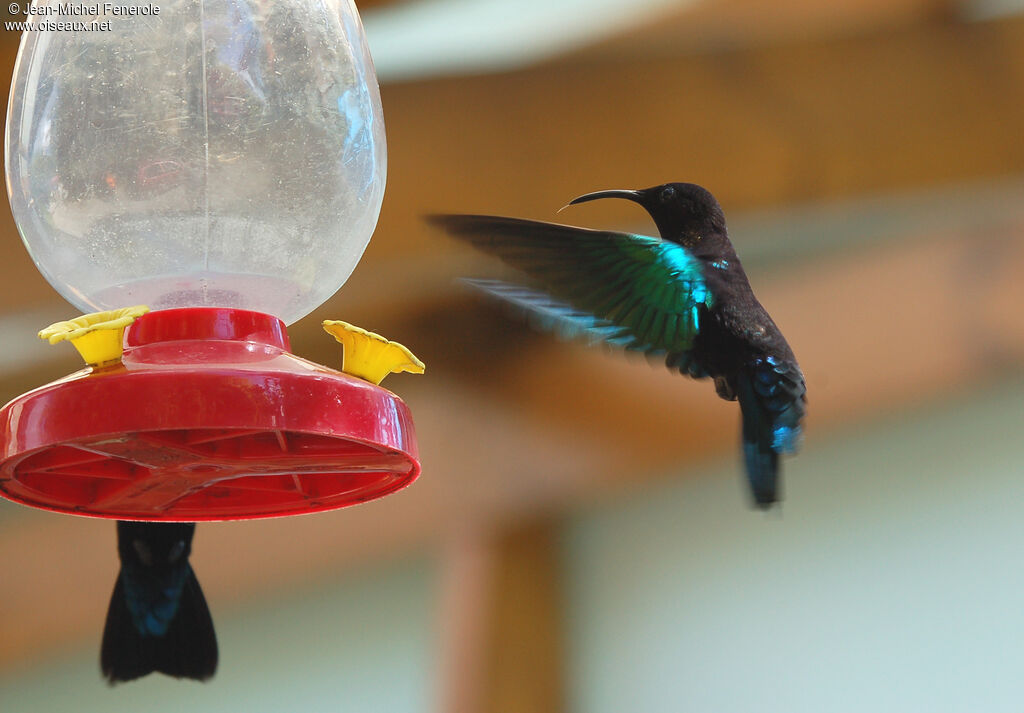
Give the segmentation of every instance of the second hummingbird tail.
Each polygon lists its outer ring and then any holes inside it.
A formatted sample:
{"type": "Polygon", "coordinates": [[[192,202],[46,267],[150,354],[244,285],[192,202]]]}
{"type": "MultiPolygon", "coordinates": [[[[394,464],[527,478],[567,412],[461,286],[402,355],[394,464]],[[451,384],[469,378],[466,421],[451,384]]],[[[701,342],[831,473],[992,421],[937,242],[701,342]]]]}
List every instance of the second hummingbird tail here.
{"type": "Polygon", "coordinates": [[[218,649],[214,625],[204,596],[193,571],[189,566],[178,609],[164,634],[140,633],[128,605],[123,572],[119,575],[110,601],[101,648],[101,670],[110,684],[134,680],[155,671],[174,677],[207,680],[215,674],[218,661],[218,649]]]}

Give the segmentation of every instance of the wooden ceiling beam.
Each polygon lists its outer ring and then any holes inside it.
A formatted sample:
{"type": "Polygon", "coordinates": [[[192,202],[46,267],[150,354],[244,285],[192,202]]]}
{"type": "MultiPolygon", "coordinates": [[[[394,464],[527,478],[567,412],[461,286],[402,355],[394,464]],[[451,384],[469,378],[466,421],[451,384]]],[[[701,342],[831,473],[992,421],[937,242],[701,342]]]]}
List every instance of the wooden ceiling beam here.
{"type": "MultiPolygon", "coordinates": [[[[1024,172],[1024,92],[1024,18],[982,24],[934,23],[907,27],[878,35],[800,42],[708,54],[624,58],[616,61],[566,61],[504,75],[434,81],[383,87],[393,174],[371,256],[425,255],[444,248],[424,237],[420,216],[433,211],[489,212],[552,219],[560,206],[579,193],[604,188],[649,186],[669,180],[695,180],[712,190],[730,213],[744,209],[871,194],[1024,172]]],[[[587,219],[603,225],[636,222],[635,207],[610,202],[587,209],[587,219]]]]}
{"type": "Polygon", "coordinates": [[[785,43],[828,40],[838,38],[883,33],[929,23],[955,21],[964,0],[832,0],[823,3],[812,0],[777,0],[769,4],[759,0],[710,0],[668,9],[654,21],[625,31],[573,53],[571,60],[617,61],[627,57],[664,56],[722,51],[785,43]]]}

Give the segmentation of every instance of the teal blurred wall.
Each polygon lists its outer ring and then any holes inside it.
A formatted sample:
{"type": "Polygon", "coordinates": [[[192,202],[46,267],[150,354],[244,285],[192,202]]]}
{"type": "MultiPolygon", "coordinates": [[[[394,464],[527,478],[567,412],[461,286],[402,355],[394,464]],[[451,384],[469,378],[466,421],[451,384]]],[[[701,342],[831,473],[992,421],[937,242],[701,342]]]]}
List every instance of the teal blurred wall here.
{"type": "Polygon", "coordinates": [[[779,514],[758,515],[738,506],[737,464],[730,462],[706,477],[670,482],[618,504],[575,516],[566,533],[566,564],[568,573],[571,710],[580,713],[719,711],[797,712],[1021,711],[1024,694],[1024,378],[1004,387],[942,403],[922,412],[890,415],[885,421],[824,441],[811,430],[805,453],[786,464],[787,500],[779,514]]]}

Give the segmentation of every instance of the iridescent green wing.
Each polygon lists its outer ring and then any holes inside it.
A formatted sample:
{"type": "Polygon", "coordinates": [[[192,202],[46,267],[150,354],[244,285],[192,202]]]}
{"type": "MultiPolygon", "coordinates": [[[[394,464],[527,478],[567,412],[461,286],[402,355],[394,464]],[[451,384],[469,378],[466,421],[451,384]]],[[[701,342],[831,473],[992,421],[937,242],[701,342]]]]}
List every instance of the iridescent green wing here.
{"type": "Polygon", "coordinates": [[[681,366],[700,328],[701,312],[712,303],[699,262],[680,245],[641,235],[591,230],[535,221],[479,215],[443,215],[430,219],[453,235],[519,269],[539,283],[540,291],[493,282],[474,284],[532,313],[539,325],[568,336],[583,336],[650,353],[668,353],[670,366],[681,366]]]}

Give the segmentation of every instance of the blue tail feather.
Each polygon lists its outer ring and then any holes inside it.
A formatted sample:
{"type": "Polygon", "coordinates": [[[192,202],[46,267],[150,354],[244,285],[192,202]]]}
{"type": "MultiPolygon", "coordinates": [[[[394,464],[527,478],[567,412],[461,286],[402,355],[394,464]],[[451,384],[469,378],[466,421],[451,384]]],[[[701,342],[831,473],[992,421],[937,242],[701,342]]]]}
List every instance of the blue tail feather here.
{"type": "Polygon", "coordinates": [[[765,450],[758,442],[744,440],[743,447],[748,478],[755,504],[763,509],[769,507],[779,499],[778,486],[778,454],[770,449],[765,450]]]}

